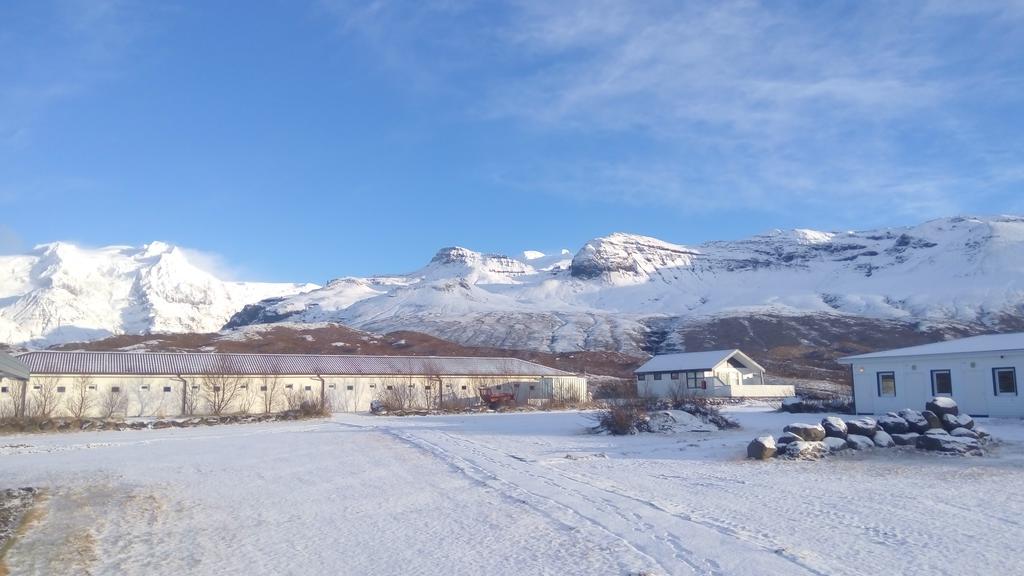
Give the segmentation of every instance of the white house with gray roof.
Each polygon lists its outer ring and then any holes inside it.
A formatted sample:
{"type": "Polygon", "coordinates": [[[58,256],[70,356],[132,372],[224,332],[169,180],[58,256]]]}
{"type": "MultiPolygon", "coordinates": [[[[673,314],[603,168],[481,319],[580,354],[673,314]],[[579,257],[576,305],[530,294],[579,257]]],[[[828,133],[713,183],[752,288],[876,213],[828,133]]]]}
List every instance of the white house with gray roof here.
{"type": "Polygon", "coordinates": [[[410,407],[431,407],[440,402],[473,403],[482,388],[513,394],[517,402],[578,401],[587,399],[587,379],[568,372],[516,358],[473,357],[259,354],[35,351],[19,355],[17,360],[32,372],[28,390],[38,407],[42,400],[57,407],[54,416],[67,416],[70,405],[84,394],[90,406],[88,415],[103,416],[113,407],[117,416],[175,416],[184,414],[273,412],[292,407],[304,399],[323,398],[334,411],[366,411],[374,399],[399,398],[410,407]]]}
{"type": "Polygon", "coordinates": [[[722,350],[655,355],[635,371],[638,395],[665,398],[676,398],[687,395],[728,398],[747,397],[775,398],[793,396],[795,392],[793,385],[775,385],[765,383],[765,369],[739,349],[722,350]]]}
{"type": "Polygon", "coordinates": [[[978,336],[910,347],[850,356],[839,359],[839,363],[851,366],[853,377],[855,409],[860,414],[880,414],[904,408],[922,409],[926,401],[934,396],[949,396],[955,399],[962,411],[977,416],[1024,417],[1024,400],[1019,393],[1019,378],[1024,368],[1024,332],[978,336]]]}

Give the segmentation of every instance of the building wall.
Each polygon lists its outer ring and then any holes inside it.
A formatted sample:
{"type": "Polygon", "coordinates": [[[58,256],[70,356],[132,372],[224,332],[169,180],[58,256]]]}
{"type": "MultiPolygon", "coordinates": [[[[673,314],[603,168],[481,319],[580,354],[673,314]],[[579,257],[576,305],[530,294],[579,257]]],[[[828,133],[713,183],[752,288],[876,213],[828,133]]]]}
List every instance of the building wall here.
{"type": "MultiPolygon", "coordinates": [[[[762,372],[752,369],[739,369],[724,363],[710,371],[701,371],[697,372],[699,378],[707,381],[707,389],[687,387],[686,372],[678,371],[679,379],[673,381],[672,376],[673,372],[644,373],[645,380],[637,379],[637,392],[642,396],[649,396],[661,398],[668,398],[678,394],[677,389],[688,394],[715,396],[714,388],[737,388],[745,386],[757,385],[757,390],[761,389],[762,380],[759,376],[762,372]],[[655,374],[661,374],[661,380],[655,380],[655,374]],[[719,380],[722,385],[716,386],[715,377],[719,380]]],[[[738,390],[736,394],[732,394],[727,390],[720,390],[721,395],[751,396],[754,394],[743,394],[738,390]]],[[[769,389],[769,396],[787,395],[773,389],[769,389]]]]}
{"type": "Polygon", "coordinates": [[[876,359],[857,361],[852,365],[856,411],[863,414],[880,414],[905,408],[922,410],[926,401],[933,397],[931,375],[932,370],[950,370],[952,382],[952,396],[963,412],[975,415],[987,415],[997,417],[1024,417],[1024,399],[1021,380],[1024,376],[1024,352],[1010,354],[986,353],[908,358],[876,359]],[[994,391],[993,368],[1015,368],[1018,390],[1016,395],[996,395],[994,391]],[[878,395],[878,372],[893,371],[896,381],[896,396],[882,397],[878,395]]]}
{"type": "MultiPolygon", "coordinates": [[[[587,399],[586,379],[572,376],[556,377],[516,376],[327,376],[323,377],[324,394],[332,410],[337,412],[368,411],[372,401],[386,395],[396,395],[414,407],[436,406],[441,388],[445,403],[473,404],[479,399],[478,388],[493,386],[516,393],[517,401],[524,403],[541,400],[577,401],[587,399]]],[[[229,389],[230,383],[196,376],[184,376],[183,380],[173,376],[97,376],[84,378],[73,375],[45,376],[36,375],[29,382],[29,399],[37,406],[43,403],[55,404],[52,416],[69,417],[77,391],[84,386],[90,405],[87,416],[96,417],[105,415],[111,406],[116,416],[139,417],[170,417],[183,415],[183,387],[187,385],[186,396],[196,399],[194,414],[209,414],[211,410],[207,399],[214,385],[229,389]]],[[[269,407],[271,412],[281,411],[303,399],[320,398],[321,382],[316,376],[294,375],[237,377],[237,392],[234,399],[222,413],[263,413],[269,407]]],[[[10,393],[0,395],[0,415],[5,405],[13,406],[10,393]]],[[[13,387],[13,381],[4,380],[3,386],[13,387]]]]}

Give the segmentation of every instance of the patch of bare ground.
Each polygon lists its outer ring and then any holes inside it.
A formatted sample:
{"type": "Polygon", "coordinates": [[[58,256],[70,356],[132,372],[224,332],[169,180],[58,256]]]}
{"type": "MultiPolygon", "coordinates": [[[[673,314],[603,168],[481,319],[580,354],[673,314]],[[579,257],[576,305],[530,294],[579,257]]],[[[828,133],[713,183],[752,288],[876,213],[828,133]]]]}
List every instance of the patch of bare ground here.
{"type": "Polygon", "coordinates": [[[9,576],[9,571],[6,561],[7,552],[14,542],[27,528],[31,524],[43,514],[42,502],[45,497],[42,492],[34,488],[23,488],[7,489],[0,491],[0,576],[9,576]]]}

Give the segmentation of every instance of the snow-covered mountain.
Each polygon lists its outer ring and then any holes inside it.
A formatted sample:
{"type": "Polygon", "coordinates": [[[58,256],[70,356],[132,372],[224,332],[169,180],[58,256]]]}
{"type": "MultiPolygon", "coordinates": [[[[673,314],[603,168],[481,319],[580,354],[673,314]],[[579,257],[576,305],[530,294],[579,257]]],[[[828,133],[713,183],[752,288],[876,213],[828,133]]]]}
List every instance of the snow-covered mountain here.
{"type": "Polygon", "coordinates": [[[865,319],[922,330],[949,327],[970,331],[1024,326],[1024,217],[1004,216],[988,218],[946,218],[911,227],[853,232],[773,231],[745,239],[683,246],[639,235],[617,233],[590,241],[574,254],[566,250],[550,255],[528,250],[517,256],[484,254],[460,247],[442,248],[424,267],[404,275],[335,279],[324,286],[222,282],[191,264],[185,251],[158,242],[139,248],[116,247],[88,250],[65,244],[43,245],[26,255],[0,257],[0,342],[41,344],[92,339],[114,334],[211,331],[257,324],[297,324],[339,323],[371,332],[419,331],[466,345],[553,351],[612,350],[630,353],[700,344],[700,327],[731,318],[787,318],[789,335],[813,326],[843,326],[842,320],[865,319]]]}
{"type": "Polygon", "coordinates": [[[26,255],[0,256],[0,342],[45,344],[96,339],[112,335],[157,332],[207,332],[219,330],[230,317],[248,304],[269,298],[293,295],[319,287],[315,285],[230,282],[220,280],[191,263],[185,250],[160,242],[153,242],[140,248],[117,246],[88,250],[68,243],[41,244],[26,255]]]}
{"type": "Polygon", "coordinates": [[[231,320],[229,327],[271,322],[338,322],[369,331],[416,330],[465,344],[557,351],[610,349],[632,353],[650,347],[652,331],[669,342],[684,328],[715,318],[756,315],[788,316],[827,315],[903,321],[927,326],[945,323],[993,327],[1024,316],[1024,217],[1005,216],[990,218],[946,218],[911,227],[853,232],[775,231],[738,241],[714,241],[690,248],[639,235],[617,233],[590,241],[570,259],[567,251],[552,257],[528,250],[520,258],[482,254],[460,247],[444,248],[423,268],[402,276],[337,279],[318,290],[250,305],[231,320]]]}

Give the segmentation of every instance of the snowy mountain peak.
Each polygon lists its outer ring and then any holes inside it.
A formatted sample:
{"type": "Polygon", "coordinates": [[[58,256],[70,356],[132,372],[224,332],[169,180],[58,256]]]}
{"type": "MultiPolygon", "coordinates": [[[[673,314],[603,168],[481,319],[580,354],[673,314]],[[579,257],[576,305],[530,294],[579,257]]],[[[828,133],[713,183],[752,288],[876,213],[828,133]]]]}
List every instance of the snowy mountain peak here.
{"type": "Polygon", "coordinates": [[[225,282],[195,266],[188,258],[186,251],[167,243],[155,242],[140,247],[120,246],[85,248],[66,242],[39,245],[27,255],[0,256],[0,269],[11,276],[0,281],[0,341],[11,343],[34,342],[44,344],[95,338],[124,333],[173,332],[206,332],[219,330],[228,319],[246,305],[270,297],[291,295],[317,288],[313,285],[225,282]]]}
{"type": "Polygon", "coordinates": [[[697,252],[684,246],[669,243],[651,237],[622,233],[616,233],[592,240],[586,243],[572,259],[571,273],[574,278],[586,279],[604,278],[613,283],[623,283],[643,282],[663,268],[689,266],[697,252]]]}

